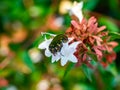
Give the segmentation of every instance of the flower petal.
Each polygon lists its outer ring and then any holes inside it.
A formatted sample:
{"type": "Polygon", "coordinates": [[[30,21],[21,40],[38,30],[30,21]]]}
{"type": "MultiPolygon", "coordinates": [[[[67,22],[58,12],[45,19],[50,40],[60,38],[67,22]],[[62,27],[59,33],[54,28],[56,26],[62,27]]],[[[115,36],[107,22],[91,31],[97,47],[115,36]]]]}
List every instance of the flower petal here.
{"type": "Polygon", "coordinates": [[[45,55],[48,57],[49,57],[53,54],[49,51],[48,47],[45,51],[45,55]]]}
{"type": "Polygon", "coordinates": [[[107,44],[114,48],[115,47],[119,44],[118,43],[114,41],[110,42],[107,44]]]}
{"type": "Polygon", "coordinates": [[[64,66],[67,62],[68,61],[66,57],[62,57],[64,58],[61,58],[61,65],[64,66]]]}
{"type": "Polygon", "coordinates": [[[61,53],[58,52],[57,55],[58,59],[57,57],[56,62],[60,60],[61,56],[61,53]]]}
{"type": "Polygon", "coordinates": [[[63,43],[63,47],[61,49],[61,53],[64,57],[67,53],[68,49],[68,46],[69,48],[68,43],[63,43]]]}
{"type": "Polygon", "coordinates": [[[52,63],[59,60],[60,58],[60,57],[57,53],[56,55],[52,55],[52,63]]]}
{"type": "Polygon", "coordinates": [[[71,11],[71,14],[76,16],[79,20],[81,22],[83,18],[82,10],[81,10],[83,6],[83,2],[79,2],[81,3],[74,2],[74,4],[70,11],[71,11]]]}
{"type": "Polygon", "coordinates": [[[68,58],[71,58],[68,60],[74,63],[77,63],[78,62],[77,58],[73,55],[72,55],[68,58]]]}
{"type": "Polygon", "coordinates": [[[69,38],[68,39],[68,43],[69,43],[75,38],[73,37],[69,38]]]}
{"type": "Polygon", "coordinates": [[[47,39],[49,40],[46,40],[40,44],[39,44],[38,48],[41,49],[46,49],[49,45],[51,43],[52,39],[47,39]]]}
{"type": "Polygon", "coordinates": [[[77,45],[83,42],[78,41],[80,42],[75,42],[69,45],[70,48],[72,48],[76,49],[77,45]]]}
{"type": "Polygon", "coordinates": [[[80,25],[74,20],[72,20],[71,23],[76,29],[80,29],[80,25]]]}

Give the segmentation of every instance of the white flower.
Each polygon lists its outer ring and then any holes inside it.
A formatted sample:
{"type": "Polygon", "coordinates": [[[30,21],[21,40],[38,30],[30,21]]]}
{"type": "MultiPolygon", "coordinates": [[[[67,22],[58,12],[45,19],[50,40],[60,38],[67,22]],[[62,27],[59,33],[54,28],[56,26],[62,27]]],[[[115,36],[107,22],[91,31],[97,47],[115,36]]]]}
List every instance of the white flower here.
{"type": "Polygon", "coordinates": [[[69,7],[70,13],[70,15],[75,15],[79,20],[81,22],[83,18],[82,10],[83,4],[83,2],[77,3],[78,2],[74,2],[72,7],[70,9],[69,7]]]}
{"type": "Polygon", "coordinates": [[[75,51],[76,53],[76,48],[79,43],[80,45],[80,42],[75,42],[69,45],[69,43],[71,40],[71,38],[68,39],[70,40],[66,43],[63,43],[63,46],[61,50],[62,55],[61,56],[61,65],[63,66],[68,62],[66,61],[70,61],[74,63],[77,63],[78,60],[77,59],[74,55],[75,51]]]}
{"type": "Polygon", "coordinates": [[[55,55],[54,55],[50,52],[49,47],[50,44],[53,39],[50,39],[46,40],[39,45],[38,48],[43,49],[45,49],[45,55],[48,57],[52,56],[52,63],[56,61],[54,60],[58,61],[60,58],[60,54],[58,53],[55,55]]]}
{"type": "Polygon", "coordinates": [[[39,90],[48,90],[50,86],[50,82],[48,80],[44,79],[40,81],[37,85],[36,89],[39,90]]]}
{"type": "Polygon", "coordinates": [[[52,63],[61,59],[61,65],[64,66],[67,62],[68,61],[72,61],[70,62],[76,63],[78,61],[76,57],[74,55],[75,50],[76,52],[76,48],[79,43],[82,43],[80,42],[73,42],[73,43],[69,45],[69,42],[74,38],[68,38],[68,42],[64,43],[62,43],[63,45],[63,47],[62,47],[60,52],[57,52],[54,56],[54,54],[50,52],[49,47],[49,46],[53,39],[47,39],[43,42],[40,44],[39,44],[38,48],[43,49],[45,49],[45,55],[48,57],[52,56],[52,63]]]}

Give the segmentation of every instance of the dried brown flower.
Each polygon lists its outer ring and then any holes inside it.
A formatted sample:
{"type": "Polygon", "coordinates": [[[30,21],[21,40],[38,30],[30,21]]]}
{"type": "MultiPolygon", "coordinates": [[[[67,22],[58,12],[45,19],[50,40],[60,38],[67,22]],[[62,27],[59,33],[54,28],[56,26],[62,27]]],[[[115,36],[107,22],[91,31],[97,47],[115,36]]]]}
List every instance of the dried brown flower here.
{"type": "Polygon", "coordinates": [[[111,63],[114,59],[115,61],[116,56],[115,51],[114,53],[113,48],[117,46],[118,45],[117,42],[114,41],[110,42],[110,36],[108,36],[108,31],[105,31],[106,27],[107,26],[104,26],[98,27],[98,25],[97,21],[95,17],[91,17],[88,21],[85,19],[84,18],[81,22],[73,20],[71,22],[71,27],[69,27],[66,31],[67,36],[70,37],[74,37],[73,43],[75,41],[82,41],[82,43],[78,45],[77,50],[75,54],[75,55],[78,59],[78,61],[77,65],[82,65],[80,64],[84,63],[90,67],[92,68],[92,65],[90,63],[91,60],[96,57],[98,62],[100,62],[103,66],[107,66],[107,64],[105,63],[111,63]],[[103,58],[106,58],[106,62],[104,62],[103,63],[103,58]],[[113,58],[111,58],[111,57],[112,54],[112,57],[115,57],[113,58]]]}

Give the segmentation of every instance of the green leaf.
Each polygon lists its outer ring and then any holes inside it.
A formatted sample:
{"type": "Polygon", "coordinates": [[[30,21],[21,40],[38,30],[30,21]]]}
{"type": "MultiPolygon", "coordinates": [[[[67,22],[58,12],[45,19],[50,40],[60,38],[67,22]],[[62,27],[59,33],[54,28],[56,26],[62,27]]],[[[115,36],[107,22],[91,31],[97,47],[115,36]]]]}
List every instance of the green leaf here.
{"type": "Polygon", "coordinates": [[[41,35],[34,41],[33,45],[34,47],[38,47],[39,44],[43,41],[44,41],[44,37],[41,35]]]}
{"type": "Polygon", "coordinates": [[[99,0],[85,0],[83,7],[84,10],[93,10],[96,6],[99,0]]]}
{"type": "Polygon", "coordinates": [[[25,52],[22,52],[22,57],[25,64],[30,68],[32,72],[35,71],[35,67],[30,57],[29,56],[28,52],[27,51],[23,51],[25,52]]]}
{"type": "Polygon", "coordinates": [[[120,8],[119,1],[120,0],[108,0],[109,2],[109,6],[111,13],[110,11],[110,15],[111,15],[115,18],[116,18],[120,19],[120,13],[119,6],[120,8]]]}
{"type": "Polygon", "coordinates": [[[92,81],[92,70],[84,64],[83,63],[81,67],[84,73],[89,80],[92,81]]]}
{"type": "Polygon", "coordinates": [[[109,65],[106,69],[108,71],[113,75],[114,75],[115,78],[118,74],[115,64],[116,63],[113,63],[109,65]]]}
{"type": "Polygon", "coordinates": [[[66,69],[64,73],[63,79],[64,78],[65,78],[68,73],[75,65],[74,63],[69,63],[69,64],[66,69]]]}
{"type": "Polygon", "coordinates": [[[120,52],[120,42],[118,46],[114,48],[114,50],[116,53],[120,52]]]}
{"type": "Polygon", "coordinates": [[[94,61],[98,61],[97,57],[98,56],[90,51],[87,52],[87,53],[94,61]]]}
{"type": "Polygon", "coordinates": [[[111,18],[102,17],[101,18],[100,17],[98,21],[101,25],[105,25],[107,27],[107,31],[108,30],[111,32],[119,32],[119,29],[117,25],[111,20],[109,19],[111,18]]]}
{"type": "Polygon", "coordinates": [[[17,72],[13,75],[15,75],[14,78],[15,83],[19,85],[20,84],[24,84],[25,83],[24,80],[25,82],[25,77],[23,73],[19,72],[17,72]]]}
{"type": "Polygon", "coordinates": [[[111,40],[120,39],[120,33],[114,32],[110,32],[109,35],[111,36],[111,40]]]}
{"type": "Polygon", "coordinates": [[[114,87],[118,85],[120,85],[120,75],[118,74],[117,76],[113,78],[112,83],[112,84],[114,87]]]}
{"type": "MultiPolygon", "coordinates": [[[[45,40],[45,36],[48,40],[51,36],[49,33],[44,33],[44,34],[39,36],[34,42],[33,45],[34,47],[38,47],[39,44],[45,40]]],[[[51,32],[51,34],[52,34],[52,33],[51,32]]]]}
{"type": "Polygon", "coordinates": [[[10,43],[9,46],[11,50],[16,51],[20,49],[21,45],[21,44],[10,43]]]}

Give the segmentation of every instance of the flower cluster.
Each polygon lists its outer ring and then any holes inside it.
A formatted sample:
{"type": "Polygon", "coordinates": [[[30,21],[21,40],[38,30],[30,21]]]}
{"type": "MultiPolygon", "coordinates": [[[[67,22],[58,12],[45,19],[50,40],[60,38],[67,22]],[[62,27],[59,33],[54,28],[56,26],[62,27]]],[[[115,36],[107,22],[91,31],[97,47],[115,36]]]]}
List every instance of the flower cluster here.
{"type": "Polygon", "coordinates": [[[86,19],[82,19],[82,21],[81,22],[74,20],[71,21],[71,27],[66,30],[66,33],[68,37],[74,37],[73,43],[75,41],[82,41],[82,43],[78,45],[77,50],[75,54],[78,60],[78,61],[77,65],[81,65],[83,63],[87,64],[89,67],[93,67],[92,66],[90,63],[91,60],[95,59],[96,56],[96,60],[102,64],[103,66],[107,66],[107,64],[113,62],[111,61],[115,60],[116,56],[115,51],[114,53],[113,48],[117,46],[117,43],[113,41],[111,43],[110,40],[110,36],[108,36],[108,32],[106,31],[105,30],[106,27],[104,26],[98,27],[98,25],[97,21],[95,17],[91,17],[88,21],[86,19]]]}
{"type": "MultiPolygon", "coordinates": [[[[70,43],[72,44],[68,44],[72,41],[70,40],[73,40],[73,38],[68,38],[68,41],[66,42],[67,43],[61,42],[63,46],[62,46],[60,51],[59,52],[55,52],[57,53],[55,54],[51,52],[49,46],[51,43],[52,41],[53,43],[53,39],[57,37],[55,37],[57,35],[53,35],[55,36],[52,38],[49,39],[45,38],[45,41],[41,43],[38,47],[38,48],[43,49],[45,49],[45,55],[48,57],[52,56],[52,63],[56,61],[56,62],[60,60],[61,60],[61,65],[64,66],[67,62],[68,61],[72,61],[70,62],[76,63],[78,61],[74,54],[76,51],[76,47],[79,46],[77,45],[81,43],[81,41],[70,43]]],[[[56,48],[55,46],[54,48],[56,48]]]]}
{"type": "Polygon", "coordinates": [[[52,56],[52,62],[54,62],[60,60],[61,60],[61,65],[63,66],[68,62],[66,61],[70,61],[74,63],[78,63],[76,65],[78,66],[84,63],[85,64],[90,67],[93,68],[93,66],[91,63],[92,60],[99,62],[105,67],[114,60],[115,60],[116,56],[116,53],[112,49],[118,45],[118,43],[114,41],[110,41],[110,37],[108,33],[110,33],[104,29],[106,29],[106,27],[104,26],[98,27],[97,19],[94,17],[92,17],[87,20],[84,18],[83,17],[82,10],[83,2],[77,3],[76,1],[70,9],[69,7],[70,14],[73,20],[71,22],[71,26],[66,30],[65,34],[68,38],[68,41],[65,43],[61,41],[61,45],[59,41],[58,45],[60,50],[58,51],[56,47],[54,47],[52,52],[50,50],[49,45],[54,41],[56,40],[52,40],[57,37],[54,34],[54,38],[49,39],[45,39],[45,41],[39,45],[39,48],[42,49],[46,49],[45,51],[45,55],[48,57],[52,56]],[[57,51],[56,54],[52,53],[54,51],[57,51]]]}

